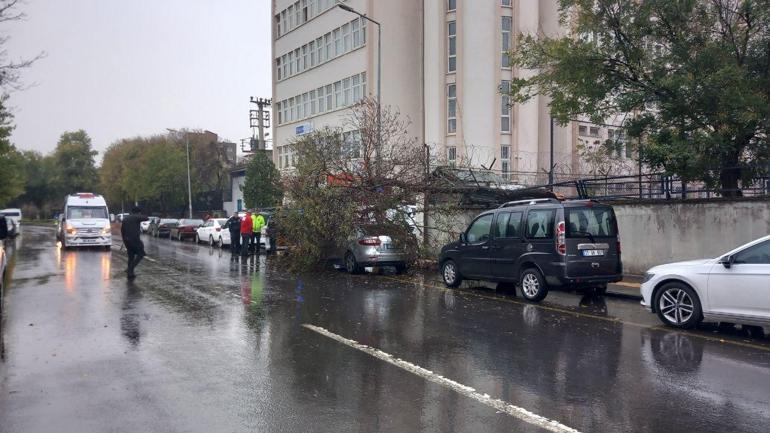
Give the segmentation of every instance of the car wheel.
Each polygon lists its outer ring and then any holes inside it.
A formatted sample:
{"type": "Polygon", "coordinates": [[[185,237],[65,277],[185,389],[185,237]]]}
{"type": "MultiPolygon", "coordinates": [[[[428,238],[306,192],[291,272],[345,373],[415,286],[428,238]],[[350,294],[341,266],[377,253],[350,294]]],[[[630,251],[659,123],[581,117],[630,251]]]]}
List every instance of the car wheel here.
{"type": "Polygon", "coordinates": [[[196,233],[194,236],[194,241],[197,245],[198,244],[200,243],[200,239],[198,234],[196,233]]]}
{"type": "Polygon", "coordinates": [[[225,248],[224,247],[224,245],[222,237],[220,236],[217,242],[217,246],[221,249],[225,248]]]}
{"type": "Polygon", "coordinates": [[[357,274],[361,272],[361,269],[356,260],[352,252],[348,251],[345,256],[345,266],[348,273],[353,274],[357,274]]]}
{"type": "Polygon", "coordinates": [[[538,302],[544,299],[547,295],[548,289],[540,272],[535,268],[526,268],[521,274],[519,282],[521,290],[520,289],[521,294],[527,301],[538,302]]]}
{"type": "Polygon", "coordinates": [[[702,309],[697,295],[693,289],[684,283],[678,282],[671,282],[662,286],[656,294],[655,299],[656,312],[663,323],[669,326],[684,329],[690,329],[697,325],[702,319],[702,309]]]}
{"type": "Polygon", "coordinates": [[[446,286],[451,287],[457,287],[462,283],[462,278],[457,267],[456,263],[452,260],[446,260],[443,264],[441,268],[442,277],[444,282],[446,286]]]}
{"type": "Polygon", "coordinates": [[[212,247],[214,246],[214,243],[213,236],[209,236],[209,246],[212,247]]]}

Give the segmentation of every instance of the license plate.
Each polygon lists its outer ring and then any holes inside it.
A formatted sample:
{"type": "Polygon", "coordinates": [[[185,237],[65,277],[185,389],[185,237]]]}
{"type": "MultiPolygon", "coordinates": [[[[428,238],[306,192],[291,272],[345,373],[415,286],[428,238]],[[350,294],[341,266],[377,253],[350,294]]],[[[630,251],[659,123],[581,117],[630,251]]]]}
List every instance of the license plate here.
{"type": "Polygon", "coordinates": [[[596,256],[603,256],[605,251],[601,250],[583,250],[582,253],[583,256],[591,257],[596,256]]]}
{"type": "Polygon", "coordinates": [[[83,238],[82,241],[85,243],[94,243],[98,240],[96,239],[83,238]]]}

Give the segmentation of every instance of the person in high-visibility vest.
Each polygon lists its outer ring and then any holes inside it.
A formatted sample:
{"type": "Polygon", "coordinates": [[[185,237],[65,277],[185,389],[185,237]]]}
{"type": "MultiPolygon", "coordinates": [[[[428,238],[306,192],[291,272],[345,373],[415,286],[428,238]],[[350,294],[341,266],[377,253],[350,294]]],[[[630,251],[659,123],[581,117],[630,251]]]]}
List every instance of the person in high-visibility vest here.
{"type": "Polygon", "coordinates": [[[265,220],[263,216],[259,213],[259,209],[256,209],[252,216],[253,226],[253,230],[252,247],[255,254],[259,254],[260,250],[261,231],[265,224],[265,220]]]}

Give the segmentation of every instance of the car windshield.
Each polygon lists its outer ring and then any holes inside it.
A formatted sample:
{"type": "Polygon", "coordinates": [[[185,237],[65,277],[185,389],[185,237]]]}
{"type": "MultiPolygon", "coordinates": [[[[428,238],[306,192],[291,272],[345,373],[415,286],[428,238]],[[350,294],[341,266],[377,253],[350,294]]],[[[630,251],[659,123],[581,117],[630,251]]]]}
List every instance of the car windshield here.
{"type": "Polygon", "coordinates": [[[566,236],[571,238],[580,237],[612,237],[617,235],[617,226],[613,209],[609,207],[595,207],[566,208],[566,236]]]}
{"type": "Polygon", "coordinates": [[[0,214],[4,215],[5,216],[11,216],[16,217],[21,216],[20,212],[18,211],[2,211],[4,212],[0,212],[0,214]]]}
{"type": "Polygon", "coordinates": [[[68,206],[67,209],[67,219],[108,219],[106,207],[78,206],[68,206]]]}

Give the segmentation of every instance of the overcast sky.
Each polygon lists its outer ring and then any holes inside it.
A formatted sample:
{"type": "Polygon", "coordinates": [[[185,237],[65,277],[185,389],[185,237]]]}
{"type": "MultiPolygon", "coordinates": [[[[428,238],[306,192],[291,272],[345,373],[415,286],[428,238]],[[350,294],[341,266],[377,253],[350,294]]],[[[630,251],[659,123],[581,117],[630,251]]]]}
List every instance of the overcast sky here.
{"type": "Polygon", "coordinates": [[[11,94],[9,104],[14,112],[16,128],[12,140],[19,148],[50,152],[63,131],[83,129],[92,137],[94,148],[101,152],[116,139],[167,132],[165,128],[192,128],[207,129],[235,142],[251,134],[248,124],[249,96],[271,97],[270,43],[270,0],[23,0],[27,3],[20,8],[28,15],[25,21],[5,24],[0,31],[11,38],[6,47],[10,59],[29,58],[44,50],[46,57],[22,73],[23,82],[34,86],[11,94]]]}

